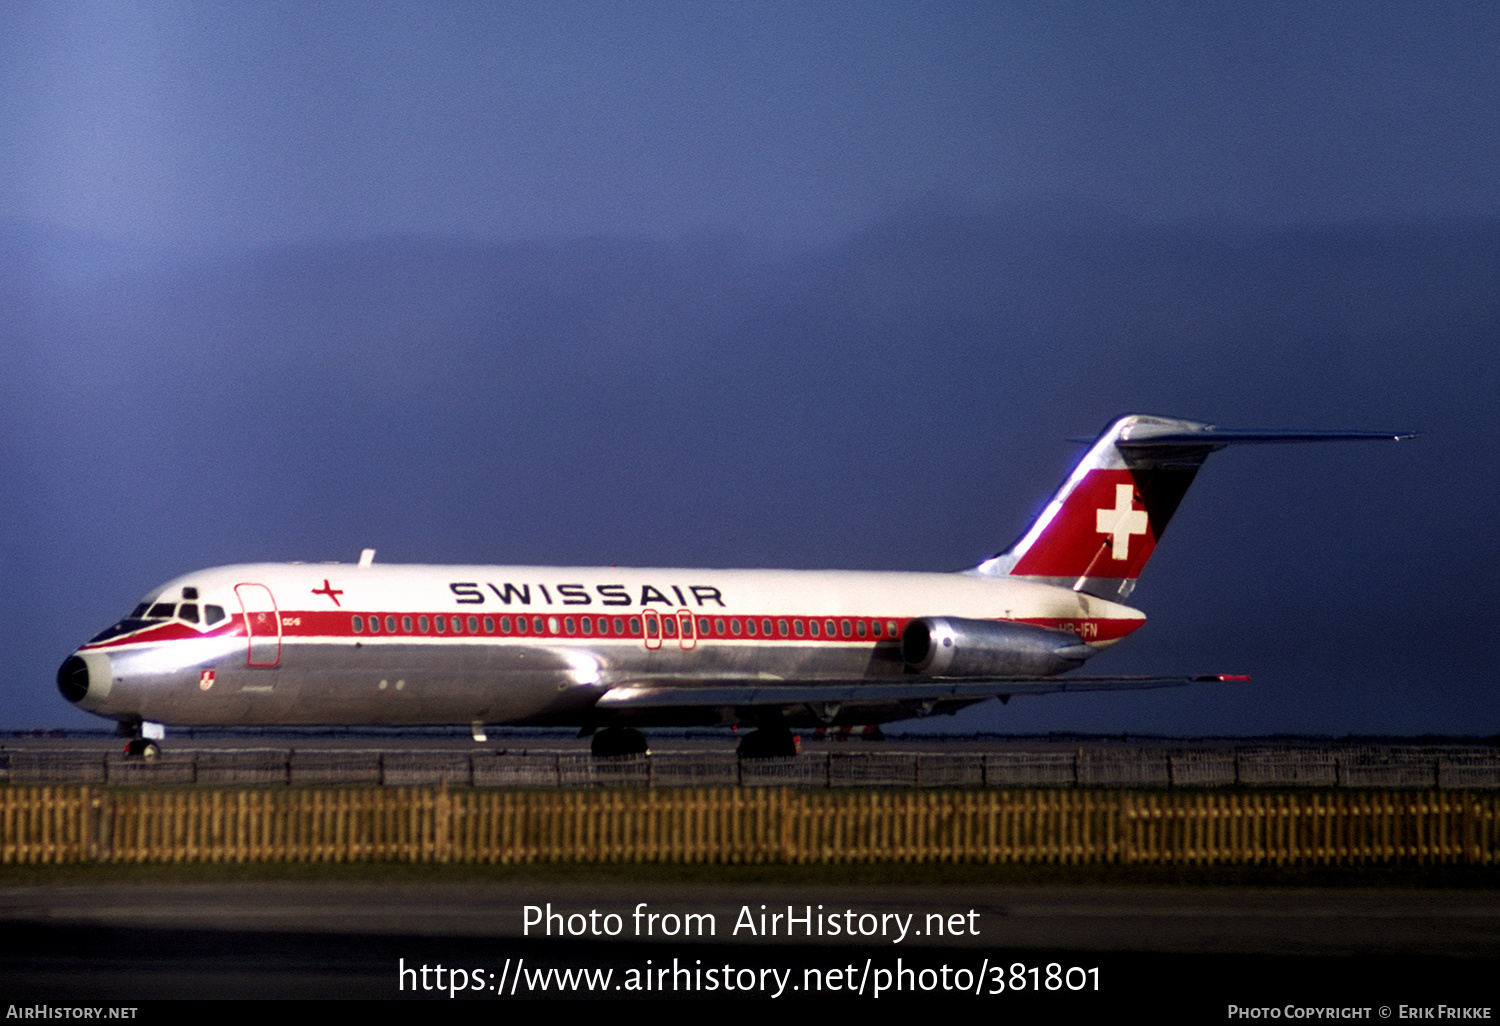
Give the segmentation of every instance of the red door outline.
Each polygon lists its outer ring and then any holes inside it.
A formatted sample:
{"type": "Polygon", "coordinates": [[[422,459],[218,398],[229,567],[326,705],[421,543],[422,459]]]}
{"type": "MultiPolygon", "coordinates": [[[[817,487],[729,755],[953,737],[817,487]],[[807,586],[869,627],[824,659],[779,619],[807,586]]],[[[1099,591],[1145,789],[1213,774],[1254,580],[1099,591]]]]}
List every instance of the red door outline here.
{"type": "Polygon", "coordinates": [[[247,636],[247,667],[272,668],[279,664],[282,640],[281,621],[274,597],[267,586],[256,583],[239,583],[234,588],[244,614],[247,636]]]}

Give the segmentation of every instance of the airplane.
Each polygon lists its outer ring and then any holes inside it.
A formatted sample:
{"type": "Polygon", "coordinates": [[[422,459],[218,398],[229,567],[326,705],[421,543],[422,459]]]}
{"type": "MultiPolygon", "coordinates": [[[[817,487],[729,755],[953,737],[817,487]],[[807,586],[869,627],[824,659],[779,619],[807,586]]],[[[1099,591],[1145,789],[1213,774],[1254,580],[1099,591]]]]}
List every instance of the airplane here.
{"type": "Polygon", "coordinates": [[[866,725],[953,712],[986,699],[1059,692],[1149,688],[1246,677],[1219,675],[1151,677],[1062,676],[1143,626],[1145,615],[1124,603],[1207,455],[1229,445],[1411,438],[1412,432],[1227,430],[1195,421],[1136,414],[1117,418],[1096,438],[1041,512],[1011,547],[971,569],[950,573],[458,566],[376,564],[369,548],[356,563],[235,565],[192,572],[151,591],[128,616],[88,640],[63,662],[56,677],[61,694],[77,707],[116,721],[131,755],[156,759],[166,726],[468,725],[480,741],[486,725],[578,726],[597,757],[646,752],[645,726],[721,725],[752,728],[738,744],[743,758],[790,756],[798,751],[793,729],[866,725]]]}

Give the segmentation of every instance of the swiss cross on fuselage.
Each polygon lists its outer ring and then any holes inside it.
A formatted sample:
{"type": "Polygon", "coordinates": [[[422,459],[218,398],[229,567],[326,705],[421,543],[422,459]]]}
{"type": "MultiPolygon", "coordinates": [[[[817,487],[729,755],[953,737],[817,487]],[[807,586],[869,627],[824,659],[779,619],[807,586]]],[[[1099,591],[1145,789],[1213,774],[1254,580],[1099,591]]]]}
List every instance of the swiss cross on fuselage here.
{"type": "Polygon", "coordinates": [[[1115,508],[1101,508],[1096,511],[1096,526],[1099,533],[1112,536],[1111,557],[1115,560],[1125,561],[1129,555],[1129,540],[1132,535],[1146,535],[1149,523],[1147,511],[1134,509],[1134,487],[1129,484],[1116,484],[1115,489],[1115,508]]]}
{"type": "Polygon", "coordinates": [[[330,598],[336,605],[342,607],[337,596],[345,592],[341,589],[334,589],[329,580],[325,578],[324,585],[322,589],[313,589],[311,594],[323,594],[330,598]]]}

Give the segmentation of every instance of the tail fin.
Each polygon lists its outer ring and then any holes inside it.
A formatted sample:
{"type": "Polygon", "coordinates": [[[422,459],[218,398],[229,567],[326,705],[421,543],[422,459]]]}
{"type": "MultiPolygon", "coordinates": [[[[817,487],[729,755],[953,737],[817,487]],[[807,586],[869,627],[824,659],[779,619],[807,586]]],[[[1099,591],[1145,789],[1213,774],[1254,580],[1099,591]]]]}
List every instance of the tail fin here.
{"type": "Polygon", "coordinates": [[[1203,461],[1211,453],[1232,444],[1410,438],[1410,432],[1330,432],[1222,430],[1206,423],[1144,415],[1128,415],[1113,421],[1095,441],[1024,535],[1009,549],[975,568],[978,573],[996,576],[1009,575],[1061,586],[1102,598],[1121,601],[1129,595],[1203,461]]]}

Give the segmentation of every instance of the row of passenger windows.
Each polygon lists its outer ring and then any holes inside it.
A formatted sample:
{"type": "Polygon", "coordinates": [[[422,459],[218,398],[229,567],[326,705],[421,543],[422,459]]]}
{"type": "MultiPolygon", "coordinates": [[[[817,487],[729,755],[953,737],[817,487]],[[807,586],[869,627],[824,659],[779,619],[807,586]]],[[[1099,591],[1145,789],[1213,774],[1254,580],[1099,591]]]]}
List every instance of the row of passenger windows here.
{"type": "MultiPolygon", "coordinates": [[[[758,637],[897,638],[898,628],[896,620],[856,619],[823,620],[795,618],[694,617],[685,612],[681,614],[647,615],[644,620],[646,634],[652,637],[683,638],[699,637],[758,637]]],[[[498,633],[641,637],[643,617],[573,616],[505,616],[498,617],[498,633]]],[[[351,622],[354,633],[496,634],[497,620],[494,616],[354,615],[351,622]]]]}
{"type": "MultiPolygon", "coordinates": [[[[479,634],[494,634],[498,624],[494,616],[400,616],[356,615],[351,618],[354,633],[428,633],[479,634]]],[[[626,633],[626,617],[519,617],[501,616],[498,620],[499,633],[507,634],[577,633],[580,629],[579,620],[583,621],[581,629],[584,634],[637,636],[641,633],[641,618],[628,617],[629,635],[626,633]]]]}

